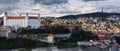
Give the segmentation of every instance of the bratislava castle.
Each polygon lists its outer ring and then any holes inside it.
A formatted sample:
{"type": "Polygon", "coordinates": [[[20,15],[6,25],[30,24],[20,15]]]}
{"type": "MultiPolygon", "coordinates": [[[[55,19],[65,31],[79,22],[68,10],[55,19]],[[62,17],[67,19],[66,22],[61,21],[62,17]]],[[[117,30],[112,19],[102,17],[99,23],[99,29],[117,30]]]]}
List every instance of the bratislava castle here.
{"type": "Polygon", "coordinates": [[[4,14],[3,21],[4,19],[3,24],[3,26],[6,27],[17,27],[17,28],[21,27],[25,27],[38,28],[40,27],[40,14],[37,15],[39,16],[29,16],[29,14],[27,12],[25,16],[20,15],[18,16],[8,16],[8,13],[6,11],[4,14]]]}

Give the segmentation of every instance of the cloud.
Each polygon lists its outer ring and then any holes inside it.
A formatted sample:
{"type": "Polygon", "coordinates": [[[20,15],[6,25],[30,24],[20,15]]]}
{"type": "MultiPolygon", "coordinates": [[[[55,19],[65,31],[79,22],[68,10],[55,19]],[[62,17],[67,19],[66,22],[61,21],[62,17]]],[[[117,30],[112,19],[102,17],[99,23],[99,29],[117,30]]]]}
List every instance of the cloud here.
{"type": "Polygon", "coordinates": [[[96,0],[9,0],[11,1],[7,0],[0,0],[0,13],[3,13],[4,11],[8,11],[9,15],[18,15],[19,13],[24,14],[26,13],[24,12],[31,12],[28,14],[34,15],[38,13],[40,13],[42,17],[43,16],[50,16],[48,15],[53,16],[61,16],[70,14],[74,14],[85,13],[95,12],[99,11],[103,8],[105,12],[119,12],[120,5],[118,5],[120,2],[119,0],[106,0],[102,1],[104,0],[98,0],[100,1],[96,0]],[[96,1],[98,2],[89,2],[91,1],[96,1]]]}
{"type": "Polygon", "coordinates": [[[81,0],[85,2],[94,1],[106,1],[104,0],[81,0]]]}
{"type": "Polygon", "coordinates": [[[120,13],[120,12],[118,12],[120,9],[120,5],[118,5],[120,2],[120,0],[112,1],[114,0],[111,0],[107,1],[104,2],[102,1],[103,2],[98,2],[98,4],[96,6],[96,10],[99,10],[103,8],[104,10],[104,12],[115,12],[120,13]]]}
{"type": "Polygon", "coordinates": [[[19,0],[15,1],[17,0],[12,0],[8,2],[8,0],[0,0],[0,13],[4,13],[3,12],[12,10],[18,8],[15,6],[13,6],[17,4],[19,0]]]}
{"type": "Polygon", "coordinates": [[[30,12],[30,14],[33,14],[40,13],[44,15],[46,14],[50,14],[56,11],[58,9],[54,9],[54,10],[51,8],[58,7],[59,4],[59,7],[62,3],[63,4],[67,3],[68,0],[9,0],[11,1],[5,0],[0,0],[0,7],[1,5],[0,9],[0,13],[2,13],[6,11],[10,14],[8,15],[16,15],[20,13],[23,14],[25,14],[25,12],[30,12]],[[53,7],[50,7],[51,6],[53,7]],[[48,10],[48,8],[49,8],[49,9],[48,10]]]}
{"type": "Polygon", "coordinates": [[[76,3],[74,0],[75,4],[72,4],[72,0],[71,1],[69,6],[69,10],[76,11],[78,11],[78,13],[85,13],[92,12],[96,10],[96,3],[90,2],[85,2],[76,0],[76,3]]]}
{"type": "Polygon", "coordinates": [[[7,0],[0,0],[0,3],[6,3],[7,4],[12,3],[16,3],[20,1],[21,0],[9,0],[11,1],[7,0]]]}
{"type": "Polygon", "coordinates": [[[67,0],[35,0],[35,3],[40,3],[44,5],[51,5],[56,4],[67,3],[69,1],[67,0]]]}

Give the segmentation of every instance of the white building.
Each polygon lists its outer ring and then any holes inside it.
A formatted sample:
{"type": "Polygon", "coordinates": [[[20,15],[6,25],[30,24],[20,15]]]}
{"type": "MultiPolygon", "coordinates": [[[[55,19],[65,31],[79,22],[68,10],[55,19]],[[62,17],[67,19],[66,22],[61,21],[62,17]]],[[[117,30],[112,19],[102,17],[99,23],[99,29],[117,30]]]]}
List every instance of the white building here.
{"type": "Polygon", "coordinates": [[[79,41],[78,40],[77,45],[81,46],[82,45],[88,46],[91,46],[91,43],[90,42],[79,41]]]}
{"type": "Polygon", "coordinates": [[[9,29],[0,29],[0,37],[13,38],[19,38],[20,36],[18,34],[12,33],[11,32],[9,29]]]}
{"type": "Polygon", "coordinates": [[[48,36],[48,43],[54,43],[54,37],[52,33],[51,32],[48,36]]]}
{"type": "Polygon", "coordinates": [[[15,27],[13,28],[25,27],[38,28],[40,27],[40,14],[37,15],[39,16],[29,16],[27,12],[25,16],[18,15],[20,16],[8,16],[7,12],[4,13],[4,19],[3,17],[4,22],[3,20],[3,26],[6,27],[15,27]]]}

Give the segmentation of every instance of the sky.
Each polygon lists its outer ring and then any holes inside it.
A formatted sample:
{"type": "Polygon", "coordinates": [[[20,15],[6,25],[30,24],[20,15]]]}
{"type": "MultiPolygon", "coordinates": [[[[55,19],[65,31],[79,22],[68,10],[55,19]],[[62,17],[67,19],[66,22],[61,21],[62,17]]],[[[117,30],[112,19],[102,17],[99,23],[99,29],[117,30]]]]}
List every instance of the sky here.
{"type": "Polygon", "coordinates": [[[81,14],[95,12],[100,12],[102,9],[103,7],[104,12],[113,12],[111,13],[115,12],[120,13],[120,0],[0,0],[0,14],[3,15],[3,13],[7,11],[9,15],[18,15],[20,14],[25,15],[26,11],[27,12],[31,15],[37,15],[39,12],[41,16],[52,16],[59,17],[65,15],[72,15],[81,14]]]}

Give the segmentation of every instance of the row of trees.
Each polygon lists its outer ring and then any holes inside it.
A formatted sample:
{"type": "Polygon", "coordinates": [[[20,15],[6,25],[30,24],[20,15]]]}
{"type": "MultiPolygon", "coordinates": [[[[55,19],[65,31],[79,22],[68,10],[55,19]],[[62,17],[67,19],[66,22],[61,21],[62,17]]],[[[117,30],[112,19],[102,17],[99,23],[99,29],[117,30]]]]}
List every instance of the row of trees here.
{"type": "Polygon", "coordinates": [[[22,28],[20,34],[35,34],[46,33],[49,34],[47,33],[59,34],[63,34],[70,33],[69,29],[65,28],[62,26],[55,26],[51,27],[47,26],[43,29],[43,28],[34,29],[30,29],[22,28]]]}
{"type": "Polygon", "coordinates": [[[69,38],[66,40],[60,42],[66,42],[71,43],[69,42],[73,43],[76,43],[78,41],[84,41],[95,40],[93,39],[99,40],[98,36],[89,31],[85,31],[76,27],[72,32],[70,38],[69,38]]]}
{"type": "Polygon", "coordinates": [[[42,47],[46,47],[50,44],[43,42],[37,41],[26,39],[20,38],[12,39],[8,39],[4,37],[0,37],[0,49],[7,49],[5,50],[10,49],[24,48],[29,48],[42,47]]]}

